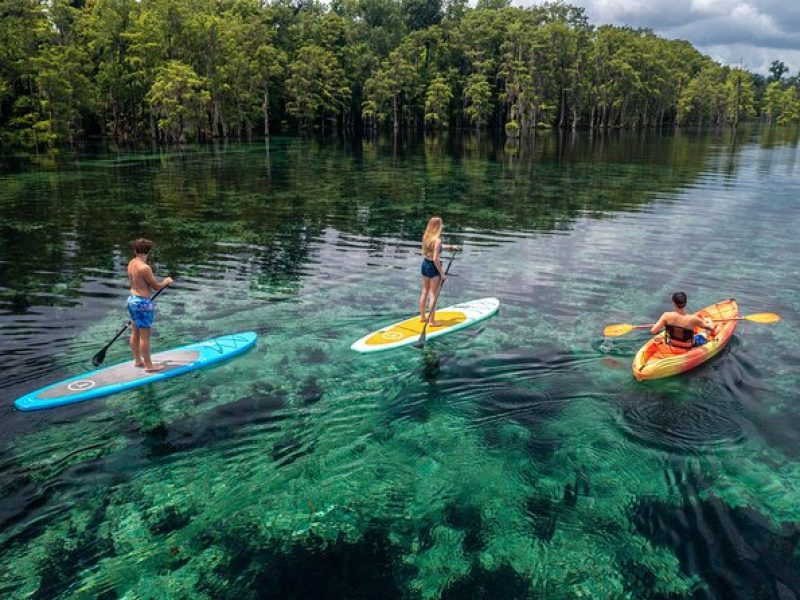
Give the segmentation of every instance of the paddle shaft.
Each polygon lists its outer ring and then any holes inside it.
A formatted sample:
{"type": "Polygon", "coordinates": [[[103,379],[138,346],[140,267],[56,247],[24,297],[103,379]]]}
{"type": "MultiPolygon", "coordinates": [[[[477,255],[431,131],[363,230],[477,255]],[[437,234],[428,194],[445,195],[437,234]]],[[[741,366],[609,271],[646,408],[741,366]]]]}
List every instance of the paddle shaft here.
{"type": "MultiPolygon", "coordinates": [[[[720,322],[739,321],[748,320],[746,315],[741,317],[730,318],[718,319],[711,319],[711,321],[716,323],[720,322]]],[[[656,324],[651,324],[635,325],[631,326],[631,330],[651,328],[656,324]]]]}
{"type": "MultiPolygon", "coordinates": [[[[435,312],[436,307],[440,293],[445,282],[443,278],[438,289],[424,325],[419,339],[417,343],[418,347],[424,345],[425,341],[427,327],[431,319],[431,317],[435,312]]],[[[444,274],[446,278],[449,273],[450,268],[457,252],[455,252],[451,255],[444,274]]]]}
{"type": "MultiPolygon", "coordinates": [[[[711,321],[717,323],[721,322],[738,321],[748,320],[746,315],[741,317],[730,318],[718,319],[711,319],[711,321]]],[[[635,329],[651,328],[654,324],[648,324],[644,325],[639,325],[632,327],[635,329]]]]}
{"type": "MultiPolygon", "coordinates": [[[[131,325],[132,321],[128,320],[118,333],[114,337],[112,340],[97,353],[93,357],[92,361],[96,366],[102,363],[105,357],[106,352],[110,347],[131,325]]],[[[150,298],[151,301],[156,299],[161,292],[169,286],[165,286],[155,292],[155,294],[150,298]]]]}

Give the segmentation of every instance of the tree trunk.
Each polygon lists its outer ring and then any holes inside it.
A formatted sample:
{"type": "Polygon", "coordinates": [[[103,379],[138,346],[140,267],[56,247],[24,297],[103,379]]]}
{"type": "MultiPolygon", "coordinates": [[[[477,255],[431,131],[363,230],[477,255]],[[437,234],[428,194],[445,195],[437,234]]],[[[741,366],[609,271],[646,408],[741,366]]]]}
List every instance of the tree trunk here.
{"type": "Polygon", "coordinates": [[[149,119],[150,125],[151,139],[153,142],[157,142],[157,131],[153,114],[152,109],[149,111],[149,119]]]}
{"type": "Polygon", "coordinates": [[[269,128],[269,117],[268,112],[269,106],[268,85],[265,81],[264,88],[262,109],[263,111],[264,129],[264,137],[270,137],[269,128]]]}
{"type": "Polygon", "coordinates": [[[215,138],[219,136],[219,107],[216,97],[212,104],[212,138],[215,138]]]}

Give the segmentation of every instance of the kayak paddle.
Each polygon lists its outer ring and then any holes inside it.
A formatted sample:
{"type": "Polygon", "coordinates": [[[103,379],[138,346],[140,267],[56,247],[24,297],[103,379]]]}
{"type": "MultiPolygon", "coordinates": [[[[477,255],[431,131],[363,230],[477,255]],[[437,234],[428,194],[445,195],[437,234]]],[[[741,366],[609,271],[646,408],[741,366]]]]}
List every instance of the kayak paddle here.
{"type": "MultiPolygon", "coordinates": [[[[757,313],[734,318],[720,319],[711,319],[714,322],[740,321],[745,320],[763,324],[770,324],[775,323],[781,320],[780,314],[772,313],[757,313]]],[[[613,324],[606,327],[603,332],[605,337],[615,337],[623,335],[633,330],[650,328],[655,324],[634,325],[621,323],[619,324],[613,324]]]]}
{"type": "MultiPolygon", "coordinates": [[[[428,317],[425,322],[420,337],[414,347],[423,348],[426,340],[426,330],[429,323],[431,315],[434,313],[438,300],[439,295],[444,284],[442,280],[433,302],[432,308],[429,310],[428,317]]],[[[458,251],[454,251],[450,258],[445,271],[445,278],[448,274],[452,263],[458,251]]]]}
{"type": "MultiPolygon", "coordinates": [[[[111,341],[92,357],[92,363],[95,367],[99,367],[104,361],[108,350],[113,344],[131,325],[132,321],[128,320],[121,330],[117,333],[111,341]]],[[[150,299],[152,302],[167,286],[165,286],[157,291],[150,299]]]]}

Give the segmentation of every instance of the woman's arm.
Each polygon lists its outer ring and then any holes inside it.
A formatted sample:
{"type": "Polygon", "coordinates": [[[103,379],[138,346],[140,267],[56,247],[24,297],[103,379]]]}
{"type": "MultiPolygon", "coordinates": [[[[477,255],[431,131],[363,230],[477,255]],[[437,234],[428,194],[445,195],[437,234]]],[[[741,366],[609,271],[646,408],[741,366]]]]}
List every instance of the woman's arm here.
{"type": "Polygon", "coordinates": [[[440,276],[443,281],[446,276],[443,270],[441,262],[441,253],[443,246],[442,242],[439,239],[434,245],[434,250],[432,259],[435,266],[440,276]]]}

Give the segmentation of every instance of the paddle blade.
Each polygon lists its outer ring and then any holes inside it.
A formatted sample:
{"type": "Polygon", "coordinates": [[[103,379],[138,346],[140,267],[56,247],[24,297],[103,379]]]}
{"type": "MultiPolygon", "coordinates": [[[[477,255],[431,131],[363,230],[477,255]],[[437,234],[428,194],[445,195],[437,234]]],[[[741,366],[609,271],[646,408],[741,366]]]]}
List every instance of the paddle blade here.
{"type": "Polygon", "coordinates": [[[773,313],[755,313],[757,314],[746,315],[744,318],[749,321],[765,324],[778,323],[781,319],[780,315],[773,313]]]}
{"type": "Polygon", "coordinates": [[[613,324],[606,327],[603,331],[603,335],[606,337],[614,337],[623,335],[635,329],[635,326],[628,324],[613,324]]]}
{"type": "Polygon", "coordinates": [[[108,347],[105,347],[97,353],[92,357],[92,363],[95,367],[99,367],[103,363],[105,359],[106,353],[108,347]]]}

